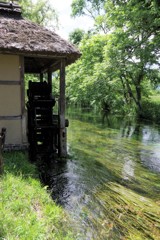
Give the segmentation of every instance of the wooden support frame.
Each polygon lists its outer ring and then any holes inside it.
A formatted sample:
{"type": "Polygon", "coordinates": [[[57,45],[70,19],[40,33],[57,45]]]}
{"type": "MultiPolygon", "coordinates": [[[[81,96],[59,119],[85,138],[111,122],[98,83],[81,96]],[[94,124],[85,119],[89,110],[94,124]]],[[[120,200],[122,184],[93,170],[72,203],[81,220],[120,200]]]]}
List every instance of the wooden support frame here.
{"type": "Polygon", "coordinates": [[[24,75],[24,57],[22,56],[20,56],[20,82],[21,86],[20,84],[21,88],[21,114],[22,120],[21,120],[22,136],[22,143],[26,143],[26,118],[25,103],[25,90],[24,75]]]}
{"type": "Polygon", "coordinates": [[[3,160],[2,153],[4,149],[5,139],[6,132],[6,128],[2,128],[0,135],[0,174],[4,173],[3,172],[3,160]]]}
{"type": "Polygon", "coordinates": [[[24,78],[24,57],[22,56],[20,56],[20,77],[21,91],[21,110],[22,118],[25,110],[25,93],[24,78]]]}
{"type": "Polygon", "coordinates": [[[47,74],[48,72],[48,83],[50,87],[50,91],[52,94],[52,72],[51,68],[49,68],[47,74]]]}
{"type": "Polygon", "coordinates": [[[43,82],[43,73],[40,73],[40,82],[43,82]]]}
{"type": "Polygon", "coordinates": [[[59,107],[59,141],[59,157],[64,158],[68,157],[67,156],[67,140],[65,124],[65,104],[66,106],[65,99],[65,70],[66,60],[64,59],[61,60],[60,73],[60,90],[59,107]]]}

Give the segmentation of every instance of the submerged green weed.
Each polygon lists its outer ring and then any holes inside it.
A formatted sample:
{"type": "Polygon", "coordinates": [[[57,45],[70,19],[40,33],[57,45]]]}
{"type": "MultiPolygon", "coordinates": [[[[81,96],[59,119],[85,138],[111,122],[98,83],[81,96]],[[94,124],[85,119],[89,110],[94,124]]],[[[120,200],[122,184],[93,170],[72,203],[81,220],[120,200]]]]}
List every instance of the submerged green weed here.
{"type": "Polygon", "coordinates": [[[126,239],[130,240],[135,239],[135,240],[139,239],[143,240],[144,239],[153,239],[158,240],[160,235],[160,205],[159,201],[155,202],[147,197],[143,197],[128,188],[116,183],[104,184],[100,191],[97,190],[94,197],[103,200],[103,216],[99,217],[98,219],[94,220],[94,225],[102,225],[101,232],[101,237],[107,236],[109,240],[110,239],[116,239],[116,237],[119,233],[120,239],[126,239]]]}
{"type": "Polygon", "coordinates": [[[159,149],[159,142],[154,140],[156,133],[149,132],[148,128],[141,128],[140,124],[137,128],[131,125],[123,130],[123,123],[121,128],[111,128],[112,125],[96,124],[89,121],[83,121],[73,118],[70,125],[69,137],[70,147],[72,151],[73,157],[76,156],[75,160],[78,166],[79,177],[84,185],[84,181],[86,185],[85,194],[87,199],[87,203],[83,208],[82,221],[86,221],[92,232],[93,239],[100,240],[145,240],[160,240],[160,203],[159,199],[160,193],[160,176],[158,172],[154,171],[144,164],[146,162],[150,163],[156,156],[160,159],[160,155],[157,149],[159,149]],[[148,133],[154,139],[149,142],[145,138],[148,133]],[[134,130],[138,130],[140,134],[131,134],[134,130]]]}

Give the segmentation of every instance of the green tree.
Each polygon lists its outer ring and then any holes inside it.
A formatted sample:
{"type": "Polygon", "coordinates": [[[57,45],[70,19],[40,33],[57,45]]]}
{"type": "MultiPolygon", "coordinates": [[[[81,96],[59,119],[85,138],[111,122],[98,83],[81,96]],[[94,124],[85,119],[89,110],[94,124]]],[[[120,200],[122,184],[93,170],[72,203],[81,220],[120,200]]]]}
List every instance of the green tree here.
{"type": "Polygon", "coordinates": [[[78,28],[76,29],[72,32],[69,34],[69,41],[76,45],[80,45],[79,44],[83,38],[85,34],[85,31],[81,29],[78,28]]]}
{"type": "MultiPolygon", "coordinates": [[[[107,96],[106,97],[98,91],[94,93],[94,99],[99,95],[106,101],[112,102],[116,102],[112,100],[120,101],[127,105],[131,106],[135,105],[138,113],[141,113],[142,109],[142,96],[147,96],[152,83],[159,80],[157,67],[159,66],[160,46],[160,6],[157,0],[109,0],[105,1],[99,1],[103,5],[98,5],[103,8],[101,12],[106,14],[99,15],[99,17],[103,16],[103,22],[109,31],[107,35],[107,41],[100,51],[100,50],[88,52],[91,48],[85,49],[85,50],[89,57],[85,59],[82,56],[82,63],[88,67],[88,78],[92,79],[92,83],[103,76],[103,82],[106,81],[105,90],[107,96]],[[94,68],[91,67],[92,65],[92,59],[94,59],[94,68]],[[98,54],[102,60],[101,62],[97,57],[98,54]],[[111,95],[111,89],[115,92],[111,95]],[[94,69],[94,73],[90,70],[94,69]],[[112,88],[108,88],[108,86],[112,86],[112,88]]],[[[73,15],[75,16],[87,14],[87,10],[90,9],[90,12],[95,14],[95,21],[97,21],[98,13],[93,6],[97,1],[74,0],[72,7],[73,15]]],[[[87,70],[83,72],[82,78],[86,79],[87,70]]],[[[94,49],[94,40],[92,43],[92,49],[94,49]]],[[[87,46],[88,42],[82,44],[87,46]]],[[[102,92],[104,92],[104,88],[102,88],[102,92]]],[[[82,53],[85,54],[83,49],[82,53]]]]}
{"type": "MultiPolygon", "coordinates": [[[[55,10],[52,6],[48,0],[35,0],[37,1],[29,0],[19,0],[18,3],[22,8],[22,12],[24,17],[31,20],[32,21],[44,26],[50,27],[54,29],[55,28],[58,26],[58,19],[57,14],[55,10]]],[[[8,0],[4,0],[4,2],[8,2],[8,0]]]]}
{"type": "Polygon", "coordinates": [[[141,108],[142,94],[144,89],[143,84],[146,80],[152,80],[151,77],[155,74],[150,74],[151,72],[155,72],[153,66],[158,66],[159,62],[160,46],[160,10],[155,3],[155,1],[141,1],[137,0],[123,1],[116,1],[108,0],[106,6],[106,14],[107,24],[110,28],[111,33],[112,32],[110,40],[106,46],[105,52],[107,64],[108,62],[115,70],[116,68],[117,76],[121,81],[123,88],[124,96],[128,95],[130,99],[134,101],[137,107],[138,112],[141,113],[141,108]]]}
{"type": "Polygon", "coordinates": [[[104,19],[105,21],[105,7],[104,9],[105,3],[107,1],[103,0],[73,0],[71,5],[72,11],[72,15],[73,17],[84,16],[88,16],[92,18],[94,20],[96,29],[104,32],[105,33],[107,33],[107,29],[104,19]]]}
{"type": "Polygon", "coordinates": [[[104,62],[104,47],[106,46],[108,39],[108,35],[96,35],[89,38],[85,38],[81,41],[80,46],[80,50],[82,54],[81,59],[67,69],[67,97],[72,103],[81,105],[82,106],[96,106],[100,108],[107,109],[116,108],[116,104],[121,101],[117,94],[115,93],[119,87],[119,83],[116,78],[113,82],[110,74],[106,75],[108,65],[104,62]]]}

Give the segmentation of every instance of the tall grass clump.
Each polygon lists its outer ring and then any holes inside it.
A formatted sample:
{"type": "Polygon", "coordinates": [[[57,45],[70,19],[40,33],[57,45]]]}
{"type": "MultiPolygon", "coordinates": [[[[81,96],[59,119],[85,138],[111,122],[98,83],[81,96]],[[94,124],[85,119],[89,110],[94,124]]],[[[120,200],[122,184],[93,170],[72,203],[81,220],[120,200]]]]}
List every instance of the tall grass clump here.
{"type": "Polygon", "coordinates": [[[74,239],[69,218],[63,209],[55,204],[46,191],[46,187],[42,187],[39,181],[38,174],[35,166],[27,161],[27,154],[20,152],[16,152],[12,153],[4,153],[4,173],[0,180],[0,239],[13,240],[38,240],[42,239],[49,240],[53,239],[62,240],[62,239],[69,240],[74,239]]]}

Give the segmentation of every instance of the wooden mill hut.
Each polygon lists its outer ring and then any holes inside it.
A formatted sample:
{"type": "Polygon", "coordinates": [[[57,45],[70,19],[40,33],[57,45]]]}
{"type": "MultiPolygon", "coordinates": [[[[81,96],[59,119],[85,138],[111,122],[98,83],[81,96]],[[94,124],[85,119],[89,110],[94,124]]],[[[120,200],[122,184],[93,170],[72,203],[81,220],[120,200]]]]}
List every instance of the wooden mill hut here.
{"type": "MultiPolygon", "coordinates": [[[[46,138],[49,144],[50,140],[47,135],[47,129],[49,129],[48,133],[52,132],[51,137],[56,138],[57,150],[60,157],[65,157],[67,153],[66,146],[65,104],[65,67],[70,64],[75,62],[80,56],[80,52],[72,45],[53,32],[37,24],[23,18],[21,14],[21,8],[16,4],[0,2],[0,129],[4,127],[6,128],[6,139],[5,146],[8,148],[17,148],[21,149],[27,145],[28,141],[27,135],[29,134],[30,138],[30,148],[31,146],[33,150],[39,143],[43,145],[44,138],[46,138]],[[37,125],[32,126],[33,122],[37,121],[36,116],[41,116],[41,113],[35,116],[29,116],[31,128],[27,127],[27,119],[25,97],[25,93],[24,74],[37,74],[39,77],[39,83],[30,83],[31,88],[29,91],[28,96],[35,95],[43,95],[39,102],[41,107],[43,108],[43,103],[45,100],[51,103],[49,107],[54,105],[51,97],[52,87],[52,73],[57,70],[60,70],[59,79],[59,98],[58,115],[56,116],[52,115],[50,126],[43,126],[39,129],[37,125]],[[36,128],[38,129],[36,135],[32,134],[36,128]],[[44,80],[44,75],[47,76],[47,80],[44,80]],[[34,145],[36,136],[37,138],[36,143],[37,145],[34,145]],[[44,91],[48,97],[44,96],[44,91]]],[[[30,108],[30,115],[34,115],[34,112],[41,108],[34,104],[36,100],[36,96],[32,96],[29,103],[28,112],[30,108]]],[[[49,114],[53,114],[51,110],[49,114]]]]}

